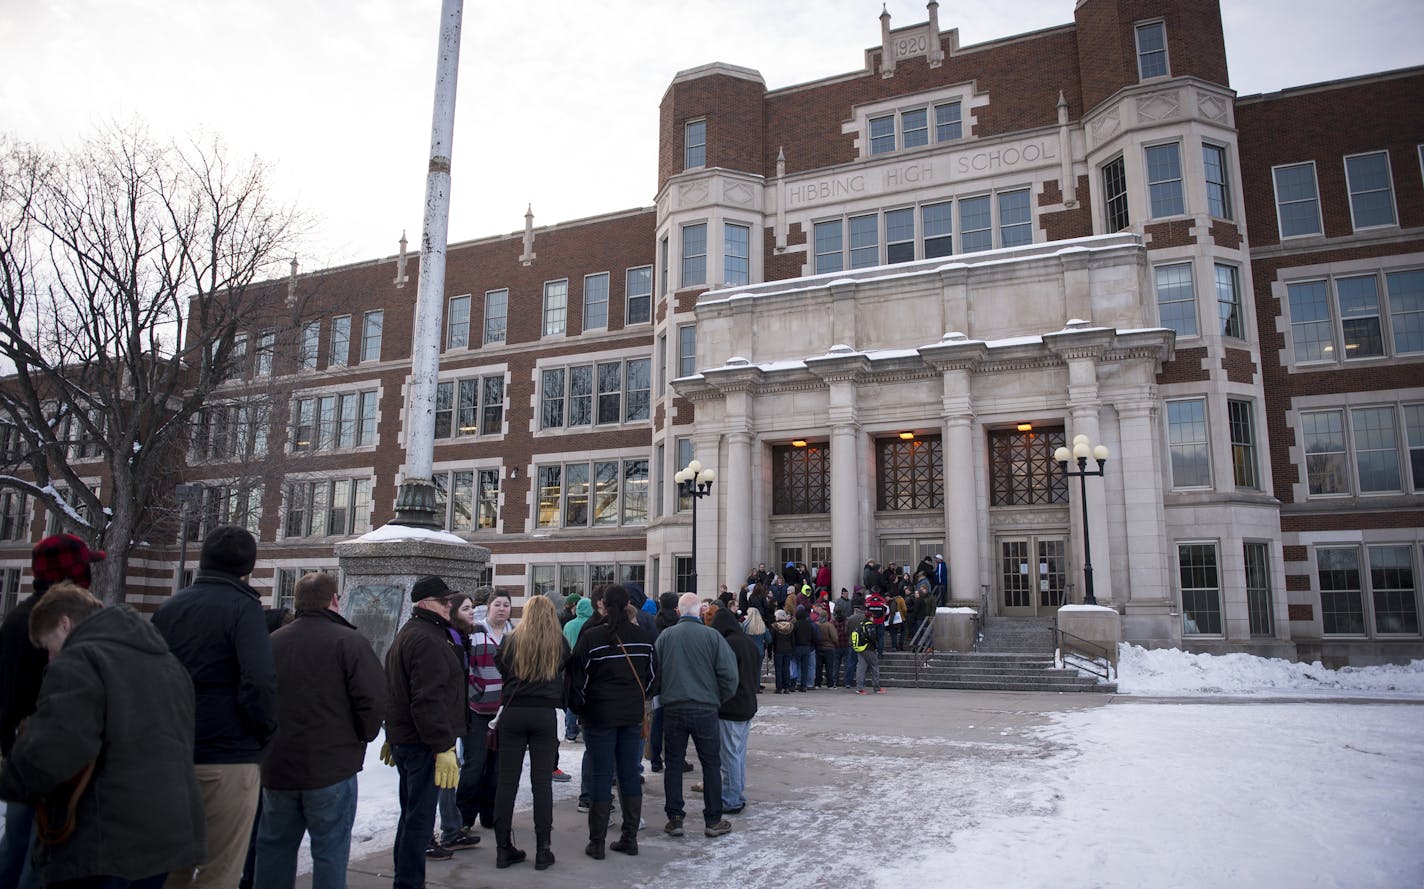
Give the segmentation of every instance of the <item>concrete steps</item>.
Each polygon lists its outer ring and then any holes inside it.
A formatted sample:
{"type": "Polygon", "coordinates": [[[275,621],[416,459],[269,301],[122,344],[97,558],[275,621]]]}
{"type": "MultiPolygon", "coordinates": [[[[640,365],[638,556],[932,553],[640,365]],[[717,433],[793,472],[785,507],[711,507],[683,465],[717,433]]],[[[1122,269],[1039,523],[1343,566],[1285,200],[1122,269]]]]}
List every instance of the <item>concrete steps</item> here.
{"type": "Polygon", "coordinates": [[[1054,617],[1015,618],[996,617],[989,620],[981,630],[981,640],[976,649],[981,652],[1004,652],[1035,653],[1051,657],[1054,650],[1054,617]]]}
{"type": "Polygon", "coordinates": [[[908,653],[887,652],[881,661],[881,681],[887,687],[907,687],[999,691],[1081,692],[1111,693],[1116,691],[1116,684],[1099,684],[1095,679],[1082,677],[1076,670],[1055,668],[1052,655],[1006,652],[936,653],[916,673],[914,656],[908,653]]]}

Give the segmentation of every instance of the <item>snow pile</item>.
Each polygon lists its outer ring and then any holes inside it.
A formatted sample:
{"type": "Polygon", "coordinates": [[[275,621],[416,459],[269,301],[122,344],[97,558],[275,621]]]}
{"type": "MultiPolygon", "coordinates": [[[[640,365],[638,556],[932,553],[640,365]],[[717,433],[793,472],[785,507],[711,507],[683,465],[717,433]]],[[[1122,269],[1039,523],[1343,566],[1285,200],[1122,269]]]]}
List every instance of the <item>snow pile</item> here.
{"type": "Polygon", "coordinates": [[[1299,695],[1357,696],[1424,697],[1424,660],[1416,660],[1405,666],[1391,665],[1327,669],[1318,662],[1307,664],[1238,653],[1219,655],[1186,652],[1178,649],[1146,649],[1125,643],[1119,647],[1118,692],[1126,694],[1166,696],[1223,695],[1262,696],[1299,695]]]}
{"type": "Polygon", "coordinates": [[[421,540],[467,547],[470,543],[457,535],[442,530],[428,529],[390,523],[374,529],[357,538],[357,542],[385,542],[401,540],[421,540]]]}

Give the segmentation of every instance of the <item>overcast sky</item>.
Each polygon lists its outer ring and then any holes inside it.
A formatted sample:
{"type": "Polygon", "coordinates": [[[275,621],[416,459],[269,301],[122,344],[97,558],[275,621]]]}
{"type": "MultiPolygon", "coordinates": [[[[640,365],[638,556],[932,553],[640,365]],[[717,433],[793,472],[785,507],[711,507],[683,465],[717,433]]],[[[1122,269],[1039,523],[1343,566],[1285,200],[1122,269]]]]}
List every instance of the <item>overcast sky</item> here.
{"type": "MultiPolygon", "coordinates": [[[[440,0],[0,0],[0,54],[7,74],[0,82],[0,128],[21,139],[55,147],[71,144],[108,120],[142,119],[159,136],[214,131],[242,153],[256,153],[275,165],[274,192],[318,217],[303,269],[391,255],[403,230],[418,245],[429,138],[440,0]]],[[[452,242],[520,230],[527,203],[541,225],[651,204],[656,194],[657,105],[675,72],[717,60],[758,69],[771,89],[861,69],[864,49],[878,44],[881,0],[616,0],[539,2],[466,2],[453,161],[452,242]]],[[[1222,0],[1232,86],[1242,95],[1423,63],[1424,3],[1412,0],[1222,0]]],[[[959,27],[961,46],[1071,22],[1075,0],[1020,0],[1009,3],[941,3],[941,28],[959,27]]],[[[888,0],[895,28],[925,20],[923,1],[888,0]]]]}

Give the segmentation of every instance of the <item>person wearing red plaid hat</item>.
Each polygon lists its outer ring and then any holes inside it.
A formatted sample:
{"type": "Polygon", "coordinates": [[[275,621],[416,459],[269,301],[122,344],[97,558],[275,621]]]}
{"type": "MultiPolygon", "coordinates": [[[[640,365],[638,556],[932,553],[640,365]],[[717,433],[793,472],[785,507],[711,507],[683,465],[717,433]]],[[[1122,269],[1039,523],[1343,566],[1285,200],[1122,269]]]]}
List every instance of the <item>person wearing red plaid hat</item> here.
{"type": "MultiPolygon", "coordinates": [[[[51,586],[64,581],[71,581],[86,589],[91,585],[90,564],[105,558],[105,552],[90,550],[83,540],[71,533],[48,536],[34,546],[32,553],[33,594],[11,610],[0,624],[0,755],[9,758],[20,723],[35,711],[43,672],[48,662],[48,653],[30,643],[28,623],[35,604],[51,586]]],[[[13,802],[6,805],[4,834],[0,844],[0,888],[37,889],[40,875],[31,866],[29,853],[34,822],[34,811],[31,806],[13,802]]]]}

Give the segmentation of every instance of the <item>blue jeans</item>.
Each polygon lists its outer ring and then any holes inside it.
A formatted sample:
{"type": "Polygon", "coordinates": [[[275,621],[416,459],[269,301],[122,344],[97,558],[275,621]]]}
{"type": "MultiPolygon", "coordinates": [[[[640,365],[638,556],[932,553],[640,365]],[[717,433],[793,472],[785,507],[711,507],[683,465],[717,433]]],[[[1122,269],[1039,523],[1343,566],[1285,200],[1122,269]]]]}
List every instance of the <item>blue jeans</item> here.
{"type": "Polygon", "coordinates": [[[849,687],[854,684],[858,658],[850,648],[845,648],[839,649],[840,657],[844,666],[842,681],[842,685],[849,687]]]}
{"type": "Polygon", "coordinates": [[[564,739],[567,741],[575,741],[580,730],[580,721],[576,714],[570,709],[564,709],[564,739]]]}
{"type": "Polygon", "coordinates": [[[881,624],[873,624],[872,627],[876,648],[877,654],[883,655],[885,642],[885,625],[881,624]]]}
{"type": "Polygon", "coordinates": [[[292,889],[295,882],[298,850],[304,834],[310,833],[313,866],[312,889],[344,889],[357,801],[357,775],[322,788],[302,791],[263,789],[263,813],[258,831],[258,850],[254,880],[254,889],[292,889]]]}
{"type": "Polygon", "coordinates": [[[665,811],[669,818],[681,820],[685,817],[682,780],[683,776],[682,765],[685,759],[689,737],[693,741],[703,774],[704,800],[704,820],[708,826],[721,821],[722,810],[721,766],[719,724],[716,709],[699,710],[667,710],[664,716],[664,737],[666,766],[664,774],[665,811]]]}
{"type": "Polygon", "coordinates": [[[612,801],[612,781],[616,773],[622,797],[642,796],[639,769],[643,742],[640,723],[609,728],[595,728],[585,725],[584,729],[587,754],[586,760],[590,781],[590,798],[592,802],[612,801]]]}
{"type": "Polygon", "coordinates": [[[722,789],[721,796],[723,809],[743,807],[746,803],[744,794],[746,771],[746,757],[750,720],[742,721],[719,720],[722,789]]]}
{"type": "Polygon", "coordinates": [[[4,833],[0,843],[0,888],[9,889],[39,889],[41,883],[39,874],[31,863],[30,853],[34,835],[35,812],[33,807],[19,802],[7,802],[5,806],[4,833]]]}
{"type": "Polygon", "coordinates": [[[393,852],[395,872],[393,889],[424,889],[426,862],[425,852],[434,831],[438,794],[434,781],[436,751],[424,744],[396,744],[391,748],[399,777],[398,795],[400,811],[393,852]]]}
{"type": "Polygon", "coordinates": [[[776,679],[775,686],[777,690],[789,689],[792,685],[791,665],[793,660],[793,654],[789,652],[777,652],[775,656],[776,670],[776,679]]]}
{"type": "Polygon", "coordinates": [[[813,646],[799,645],[795,647],[795,656],[798,666],[799,677],[798,686],[803,689],[814,684],[814,676],[815,650],[813,646]]]}

